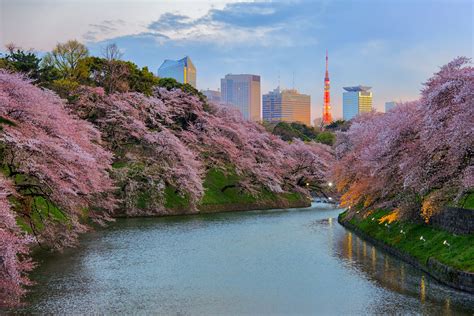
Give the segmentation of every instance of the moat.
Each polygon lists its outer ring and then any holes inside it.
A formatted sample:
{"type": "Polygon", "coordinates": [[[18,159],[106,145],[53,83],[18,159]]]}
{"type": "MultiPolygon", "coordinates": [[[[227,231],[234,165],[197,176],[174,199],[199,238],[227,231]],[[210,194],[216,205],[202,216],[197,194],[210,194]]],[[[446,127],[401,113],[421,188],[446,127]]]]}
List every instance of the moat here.
{"type": "Polygon", "coordinates": [[[363,241],[337,223],[337,215],[343,210],[318,208],[314,206],[302,209],[241,212],[188,216],[152,218],[120,219],[105,229],[98,230],[84,236],[79,247],[60,254],[47,255],[37,258],[41,263],[31,276],[38,283],[27,298],[27,304],[22,311],[46,314],[129,314],[134,313],[179,315],[240,314],[332,314],[439,314],[474,314],[474,297],[439,284],[419,271],[363,241]]]}

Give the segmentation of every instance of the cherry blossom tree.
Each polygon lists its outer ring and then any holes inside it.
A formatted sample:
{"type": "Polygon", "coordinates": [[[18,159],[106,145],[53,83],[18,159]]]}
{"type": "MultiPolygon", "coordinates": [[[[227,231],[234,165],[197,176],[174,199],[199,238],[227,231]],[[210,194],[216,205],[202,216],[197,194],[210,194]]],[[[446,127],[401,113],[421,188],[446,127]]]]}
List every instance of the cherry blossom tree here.
{"type": "Polygon", "coordinates": [[[317,190],[324,194],[327,194],[327,184],[329,177],[331,168],[334,162],[333,152],[329,146],[313,142],[306,143],[296,138],[294,141],[285,148],[284,168],[286,171],[285,175],[286,183],[290,184],[290,189],[297,190],[306,194],[308,189],[317,190]]]}
{"type": "Polygon", "coordinates": [[[474,187],[473,174],[474,120],[474,69],[466,58],[458,58],[445,66],[427,81],[419,101],[399,105],[392,111],[385,114],[369,113],[356,118],[347,132],[339,133],[335,151],[337,160],[333,174],[338,188],[342,193],[342,203],[347,206],[359,205],[366,208],[387,206],[392,207],[399,207],[410,217],[419,217],[420,209],[423,217],[427,220],[446,203],[459,198],[474,187]]]}
{"type": "MultiPolygon", "coordinates": [[[[277,193],[296,189],[307,194],[306,178],[314,178],[315,174],[308,173],[296,181],[290,167],[302,162],[292,155],[302,154],[305,147],[308,155],[320,156],[321,161],[326,161],[331,154],[329,148],[316,152],[321,148],[314,144],[306,148],[302,142],[294,146],[267,132],[258,124],[244,120],[238,112],[230,108],[205,103],[197,97],[178,89],[157,88],[151,98],[138,93],[105,95],[101,89],[83,88],[77,101],[69,107],[82,118],[87,119],[98,127],[109,149],[116,154],[115,166],[120,164],[122,168],[115,168],[114,173],[119,183],[120,195],[124,203],[124,208],[129,215],[154,213],[165,214],[169,211],[164,208],[164,189],[171,188],[190,201],[190,210],[194,211],[203,194],[203,177],[208,170],[217,169],[225,173],[236,174],[239,179],[237,183],[226,185],[222,190],[232,187],[257,195],[265,190],[277,193]],[[148,191],[148,206],[144,209],[137,206],[137,194],[143,191],[148,191]]],[[[299,171],[308,170],[317,168],[307,165],[307,169],[295,167],[299,171]]],[[[328,162],[316,166],[327,170],[328,162]]],[[[313,163],[316,159],[308,159],[307,164],[313,163]]]]}
{"type": "Polygon", "coordinates": [[[16,223],[14,210],[13,212],[8,198],[16,193],[13,184],[2,176],[0,176],[0,307],[15,305],[19,303],[19,299],[26,292],[23,287],[31,284],[30,280],[27,278],[26,273],[35,267],[28,256],[29,250],[29,245],[32,241],[32,239],[20,231],[16,223]]]}
{"type": "MultiPolygon", "coordinates": [[[[114,166],[121,166],[113,169],[113,175],[119,186],[118,194],[123,203],[122,207],[127,215],[162,214],[172,211],[164,209],[165,199],[164,194],[167,187],[172,189],[189,201],[190,212],[197,211],[196,207],[203,194],[201,162],[197,158],[193,151],[189,150],[173,132],[173,128],[178,130],[191,113],[187,111],[183,111],[174,103],[167,107],[161,99],[154,97],[147,97],[139,93],[129,93],[105,95],[101,89],[84,87],[80,92],[80,98],[69,107],[81,117],[94,123],[99,129],[105,142],[105,146],[116,154],[114,166]],[[146,206],[140,206],[137,199],[146,192],[146,206]]],[[[176,92],[168,92],[173,96],[176,92]]],[[[168,95],[167,91],[161,93],[168,95]]]]}
{"type": "Polygon", "coordinates": [[[112,155],[100,146],[100,133],[88,123],[74,117],[65,109],[63,101],[51,92],[42,90],[32,85],[20,75],[0,72],[0,116],[3,122],[0,134],[1,162],[8,177],[13,178],[16,190],[20,195],[17,201],[21,207],[18,214],[31,229],[38,242],[43,242],[53,247],[60,247],[74,243],[78,233],[87,229],[81,222],[86,210],[95,210],[88,212],[90,218],[100,221],[107,218],[107,212],[114,206],[106,197],[106,193],[113,188],[108,173],[112,155]]]}

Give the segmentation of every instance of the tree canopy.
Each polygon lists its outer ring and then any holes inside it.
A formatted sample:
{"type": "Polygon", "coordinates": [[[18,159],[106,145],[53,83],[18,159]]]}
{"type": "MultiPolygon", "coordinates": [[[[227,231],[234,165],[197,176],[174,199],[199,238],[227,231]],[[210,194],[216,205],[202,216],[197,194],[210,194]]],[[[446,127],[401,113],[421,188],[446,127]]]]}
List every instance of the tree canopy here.
{"type": "Polygon", "coordinates": [[[378,113],[368,113],[355,118],[348,131],[338,133],[336,148],[337,162],[335,166],[334,175],[338,188],[343,194],[341,202],[345,206],[358,206],[368,210],[374,207],[387,207],[398,208],[404,216],[415,218],[423,217],[426,221],[442,207],[449,203],[458,201],[474,187],[474,168],[472,159],[474,144],[474,94],[474,69],[467,58],[457,58],[445,66],[426,82],[419,101],[402,104],[386,114],[378,113]]]}

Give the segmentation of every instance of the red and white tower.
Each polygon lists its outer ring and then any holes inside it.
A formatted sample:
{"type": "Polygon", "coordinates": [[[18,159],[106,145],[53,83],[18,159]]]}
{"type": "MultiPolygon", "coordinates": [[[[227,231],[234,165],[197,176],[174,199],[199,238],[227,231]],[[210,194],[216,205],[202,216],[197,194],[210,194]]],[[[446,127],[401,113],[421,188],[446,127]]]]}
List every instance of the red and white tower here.
{"type": "Polygon", "coordinates": [[[326,69],[324,83],[324,98],[323,115],[322,122],[324,125],[329,124],[332,122],[332,118],[330,102],[330,82],[328,70],[328,53],[326,49],[326,69]]]}

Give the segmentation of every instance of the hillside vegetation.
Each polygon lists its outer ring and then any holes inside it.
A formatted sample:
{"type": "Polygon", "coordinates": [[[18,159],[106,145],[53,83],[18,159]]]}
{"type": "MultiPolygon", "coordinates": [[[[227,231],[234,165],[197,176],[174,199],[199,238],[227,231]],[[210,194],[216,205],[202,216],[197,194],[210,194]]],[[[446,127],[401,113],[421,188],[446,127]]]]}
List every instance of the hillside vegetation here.
{"type": "Polygon", "coordinates": [[[311,190],[323,190],[333,159],[332,149],[325,145],[297,140],[287,142],[267,132],[261,125],[244,120],[236,110],[211,104],[194,88],[166,78],[156,78],[145,68],[140,69],[131,63],[120,60],[114,47],[109,47],[105,58],[91,57],[82,44],[73,41],[59,45],[42,60],[32,53],[11,49],[8,55],[0,60],[0,133],[0,224],[0,305],[17,304],[29,282],[27,274],[34,266],[29,257],[30,247],[37,246],[48,249],[60,249],[76,244],[78,235],[88,230],[92,222],[103,225],[118,213],[131,216],[197,213],[203,206],[280,200],[285,201],[306,200],[311,190]]]}

